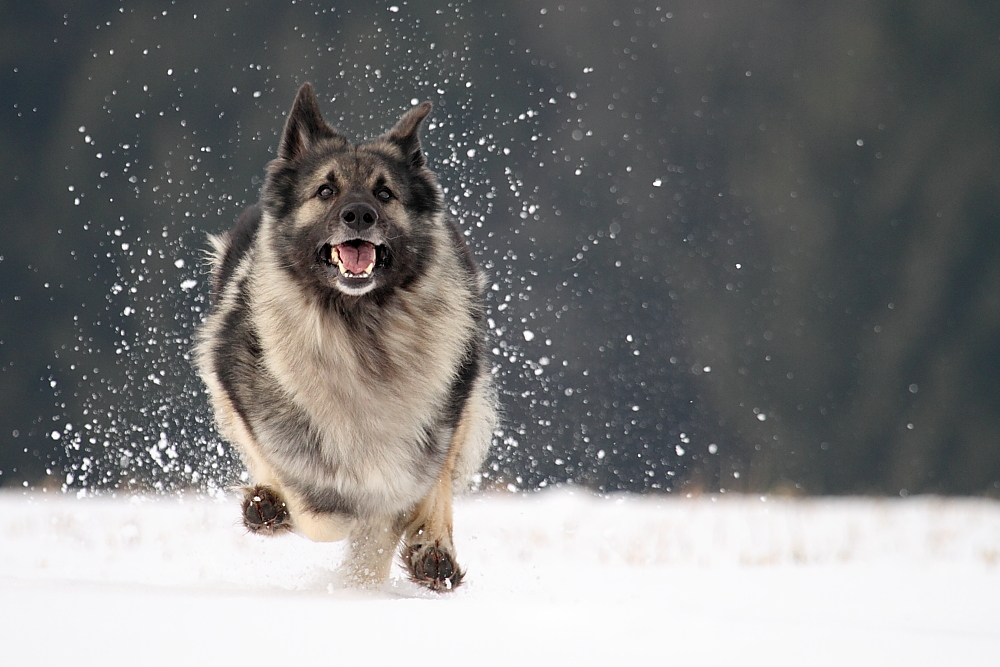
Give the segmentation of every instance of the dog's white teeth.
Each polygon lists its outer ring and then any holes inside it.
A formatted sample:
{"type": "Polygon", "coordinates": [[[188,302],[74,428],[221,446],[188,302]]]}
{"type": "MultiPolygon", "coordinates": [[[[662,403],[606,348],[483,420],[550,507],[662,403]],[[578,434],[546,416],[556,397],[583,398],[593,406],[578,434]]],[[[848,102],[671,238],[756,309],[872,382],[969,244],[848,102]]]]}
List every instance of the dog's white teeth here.
{"type": "Polygon", "coordinates": [[[331,246],[330,255],[329,260],[331,264],[335,264],[338,268],[342,275],[346,275],[346,269],[344,265],[341,260],[339,253],[336,247],[331,246]]]}
{"type": "Polygon", "coordinates": [[[335,261],[341,275],[350,278],[366,278],[371,276],[376,262],[371,262],[363,272],[357,274],[348,270],[338,257],[336,257],[335,261]]]}

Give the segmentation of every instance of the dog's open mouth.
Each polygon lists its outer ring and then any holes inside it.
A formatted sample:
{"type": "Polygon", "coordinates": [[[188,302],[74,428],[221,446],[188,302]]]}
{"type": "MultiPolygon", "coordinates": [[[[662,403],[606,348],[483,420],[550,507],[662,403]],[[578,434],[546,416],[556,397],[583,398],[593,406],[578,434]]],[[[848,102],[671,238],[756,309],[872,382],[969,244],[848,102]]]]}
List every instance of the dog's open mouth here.
{"type": "Polygon", "coordinates": [[[337,245],[327,244],[323,247],[321,254],[324,261],[331,266],[336,266],[342,277],[351,280],[363,280],[370,278],[378,263],[381,246],[377,246],[368,241],[358,240],[352,240],[337,245]]]}

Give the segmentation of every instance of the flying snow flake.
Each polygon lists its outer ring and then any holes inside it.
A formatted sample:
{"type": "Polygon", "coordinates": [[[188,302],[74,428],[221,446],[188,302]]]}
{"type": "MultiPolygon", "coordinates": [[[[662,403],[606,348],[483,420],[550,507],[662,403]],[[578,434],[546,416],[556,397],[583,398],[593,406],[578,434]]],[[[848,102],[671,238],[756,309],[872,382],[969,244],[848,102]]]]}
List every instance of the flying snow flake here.
{"type": "Polygon", "coordinates": [[[523,335],[524,339],[528,342],[532,341],[535,337],[535,333],[529,330],[525,330],[522,335],[523,335]]]}

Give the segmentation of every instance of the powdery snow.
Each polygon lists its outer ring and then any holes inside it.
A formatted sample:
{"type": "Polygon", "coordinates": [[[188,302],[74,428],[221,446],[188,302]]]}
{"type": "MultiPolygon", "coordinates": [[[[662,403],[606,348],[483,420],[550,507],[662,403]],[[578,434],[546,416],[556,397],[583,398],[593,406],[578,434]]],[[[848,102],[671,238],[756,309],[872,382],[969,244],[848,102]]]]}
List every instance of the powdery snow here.
{"type": "Polygon", "coordinates": [[[5,665],[221,665],[265,661],[271,664],[588,665],[629,664],[741,665],[1000,665],[1000,503],[983,500],[922,498],[792,500],[734,496],[686,498],[596,497],[563,489],[529,496],[473,495],[457,501],[456,539],[460,562],[468,569],[467,584],[452,594],[436,595],[407,582],[397,568],[382,591],[362,592],[343,589],[337,569],[341,545],[315,544],[294,535],[268,539],[247,534],[239,524],[236,499],[123,497],[78,499],[52,494],[0,495],[0,658],[5,665]]]}

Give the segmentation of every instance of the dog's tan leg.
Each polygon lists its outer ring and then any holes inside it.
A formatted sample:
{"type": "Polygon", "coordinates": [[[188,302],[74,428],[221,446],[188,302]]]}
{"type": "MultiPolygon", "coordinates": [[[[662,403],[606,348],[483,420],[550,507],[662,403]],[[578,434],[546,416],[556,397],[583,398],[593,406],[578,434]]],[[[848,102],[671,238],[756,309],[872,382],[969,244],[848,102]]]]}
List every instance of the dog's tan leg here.
{"type": "Polygon", "coordinates": [[[456,460],[460,454],[468,433],[467,420],[461,420],[454,433],[451,447],[440,475],[433,487],[412,513],[404,535],[404,542],[401,552],[403,563],[413,581],[436,591],[446,591],[455,589],[462,581],[464,573],[457,564],[452,537],[453,524],[452,513],[452,493],[456,460]]]}
{"type": "Polygon", "coordinates": [[[452,590],[461,584],[464,574],[457,564],[452,537],[451,498],[451,479],[439,481],[418,508],[414,516],[414,522],[407,528],[401,553],[402,559],[412,581],[437,591],[452,590]]]}
{"type": "Polygon", "coordinates": [[[351,533],[355,520],[345,515],[332,512],[315,512],[306,510],[300,498],[282,487],[273,480],[269,482],[243,487],[244,495],[242,503],[243,523],[250,532],[263,535],[275,535],[287,532],[296,531],[314,542],[330,542],[342,540],[351,533]]]}

